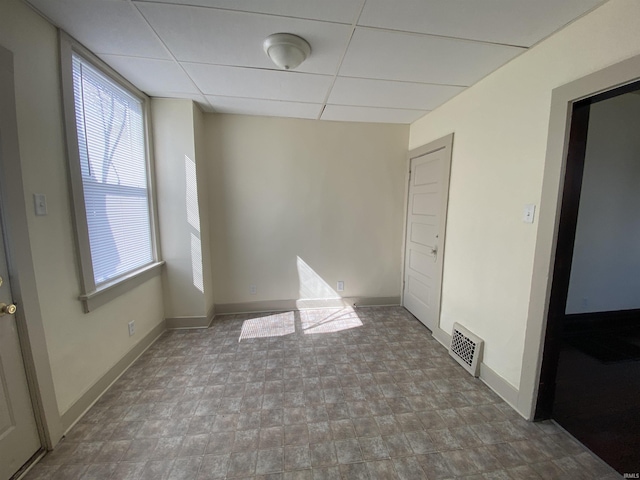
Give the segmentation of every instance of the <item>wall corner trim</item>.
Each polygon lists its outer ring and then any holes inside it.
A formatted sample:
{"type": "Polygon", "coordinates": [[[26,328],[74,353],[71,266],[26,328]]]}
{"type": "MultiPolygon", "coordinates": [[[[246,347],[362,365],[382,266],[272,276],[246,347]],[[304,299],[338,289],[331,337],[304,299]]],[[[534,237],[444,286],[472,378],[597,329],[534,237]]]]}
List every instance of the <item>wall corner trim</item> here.
{"type": "Polygon", "coordinates": [[[147,349],[153,345],[166,330],[166,322],[163,320],[144,337],[137,343],[114,365],[100,378],[69,408],[61,415],[61,419],[65,435],[101,397],[128,369],[147,349]]]}
{"type": "Polygon", "coordinates": [[[206,316],[191,316],[169,317],[165,319],[167,329],[205,329],[210,326],[214,318],[216,310],[213,305],[206,316]]]}

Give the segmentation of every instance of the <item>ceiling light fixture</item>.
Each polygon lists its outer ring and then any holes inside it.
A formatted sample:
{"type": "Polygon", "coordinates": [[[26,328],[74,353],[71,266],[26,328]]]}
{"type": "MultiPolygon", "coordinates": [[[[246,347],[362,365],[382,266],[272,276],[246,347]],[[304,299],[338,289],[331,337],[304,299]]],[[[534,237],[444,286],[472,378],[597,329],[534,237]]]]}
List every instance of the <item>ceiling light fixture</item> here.
{"type": "Polygon", "coordinates": [[[302,63],[311,53],[311,48],[308,42],[304,39],[296,35],[285,33],[279,33],[271,35],[264,40],[263,47],[265,52],[277,67],[286,70],[294,69],[302,63]]]}

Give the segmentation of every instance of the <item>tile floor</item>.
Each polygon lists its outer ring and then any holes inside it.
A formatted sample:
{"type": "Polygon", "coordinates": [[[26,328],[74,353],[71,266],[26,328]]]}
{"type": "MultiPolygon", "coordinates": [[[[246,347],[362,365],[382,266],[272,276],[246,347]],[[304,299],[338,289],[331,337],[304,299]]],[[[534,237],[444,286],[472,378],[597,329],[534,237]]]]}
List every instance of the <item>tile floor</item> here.
{"type": "Polygon", "coordinates": [[[399,306],[335,310],[312,310],[274,314],[232,315],[217,318],[208,330],[168,331],[129,369],[67,435],[65,439],[28,474],[27,479],[198,480],[225,478],[279,479],[434,479],[457,478],[480,479],[611,479],[620,477],[551,423],[532,424],[525,421],[480,381],[469,376],[415,318],[399,306]]]}

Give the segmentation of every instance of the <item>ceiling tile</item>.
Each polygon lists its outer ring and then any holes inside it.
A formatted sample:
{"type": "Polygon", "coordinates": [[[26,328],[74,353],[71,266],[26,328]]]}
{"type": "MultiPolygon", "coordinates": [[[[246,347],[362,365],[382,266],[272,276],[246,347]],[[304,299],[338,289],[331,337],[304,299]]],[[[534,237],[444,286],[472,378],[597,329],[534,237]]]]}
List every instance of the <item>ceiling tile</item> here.
{"type": "Polygon", "coordinates": [[[351,30],[350,26],[330,23],[240,12],[228,11],[205,8],[159,4],[138,3],[139,8],[178,60],[183,61],[238,66],[249,66],[261,68],[277,68],[264,53],[262,45],[265,38],[272,33],[286,32],[302,36],[310,43],[312,52],[309,58],[298,67],[296,71],[334,75],[341,57],[346,47],[351,30]]]}
{"type": "Polygon", "coordinates": [[[327,0],[317,1],[285,0],[272,1],[256,0],[150,0],[165,3],[195,5],[232,10],[278,15],[283,16],[351,24],[355,19],[361,4],[361,0],[327,0]]]}
{"type": "Polygon", "coordinates": [[[322,108],[322,104],[300,103],[258,99],[238,98],[215,96],[206,96],[216,112],[232,114],[242,114],[266,116],[288,117],[314,119],[318,117],[322,108]]]}
{"type": "Polygon", "coordinates": [[[184,71],[175,61],[108,55],[100,55],[102,59],[141,90],[147,93],[154,92],[199,93],[196,87],[184,71]]]}
{"type": "Polygon", "coordinates": [[[333,77],[292,72],[265,70],[247,68],[185,63],[183,65],[188,73],[202,92],[209,95],[255,98],[312,103],[323,103],[332,82],[333,77]]]}
{"type": "Polygon", "coordinates": [[[321,120],[328,120],[377,123],[390,123],[409,124],[425,115],[427,111],[366,107],[334,105],[327,105],[322,115],[321,120]]]}
{"type": "Polygon", "coordinates": [[[340,70],[340,75],[344,76],[464,86],[471,85],[525,50],[521,48],[439,37],[388,31],[357,27],[340,70]]]}
{"type": "Polygon", "coordinates": [[[359,25],[455,37],[524,46],[530,46],[549,35],[577,17],[604,2],[602,0],[430,0],[368,0],[359,19],[359,25]]]}
{"type": "Polygon", "coordinates": [[[448,100],[466,87],[461,87],[380,80],[338,77],[327,102],[338,105],[370,106],[407,109],[426,110],[432,110],[448,100]]]}
{"type": "Polygon", "coordinates": [[[161,59],[170,59],[171,57],[153,31],[137,10],[130,3],[122,1],[74,0],[29,0],[30,3],[60,27],[96,54],[110,54],[147,57],[161,59]]]}

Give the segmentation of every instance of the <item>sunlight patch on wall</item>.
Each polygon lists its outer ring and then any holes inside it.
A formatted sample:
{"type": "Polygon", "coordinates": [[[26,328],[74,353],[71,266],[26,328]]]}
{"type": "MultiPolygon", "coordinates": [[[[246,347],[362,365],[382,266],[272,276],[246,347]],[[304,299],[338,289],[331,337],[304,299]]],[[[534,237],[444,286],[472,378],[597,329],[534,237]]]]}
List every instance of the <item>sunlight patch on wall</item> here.
{"type": "Polygon", "coordinates": [[[298,256],[297,257],[297,266],[299,281],[299,299],[337,299],[341,298],[307,263],[298,256]]]}
{"type": "Polygon", "coordinates": [[[287,312],[278,314],[265,316],[244,321],[239,340],[255,338],[259,338],[278,337],[288,335],[295,333],[295,317],[294,312],[287,312]]]}
{"type": "Polygon", "coordinates": [[[186,200],[187,222],[199,233],[200,231],[200,222],[198,202],[197,179],[195,162],[185,155],[185,171],[186,193],[186,200]]]}
{"type": "Polygon", "coordinates": [[[333,333],[359,327],[363,325],[355,310],[351,307],[347,307],[342,309],[333,311],[327,311],[326,309],[302,311],[300,312],[302,329],[305,334],[333,333]]]}
{"type": "Polygon", "coordinates": [[[185,155],[184,159],[185,163],[185,181],[186,185],[185,194],[187,220],[192,229],[190,236],[191,244],[191,257],[192,279],[193,285],[202,293],[204,293],[202,253],[202,248],[200,238],[200,222],[198,202],[196,167],[195,162],[185,155]]]}
{"type": "Polygon", "coordinates": [[[204,293],[203,274],[202,257],[201,244],[199,240],[194,233],[191,233],[191,257],[192,277],[193,285],[202,293],[204,293]]]}

